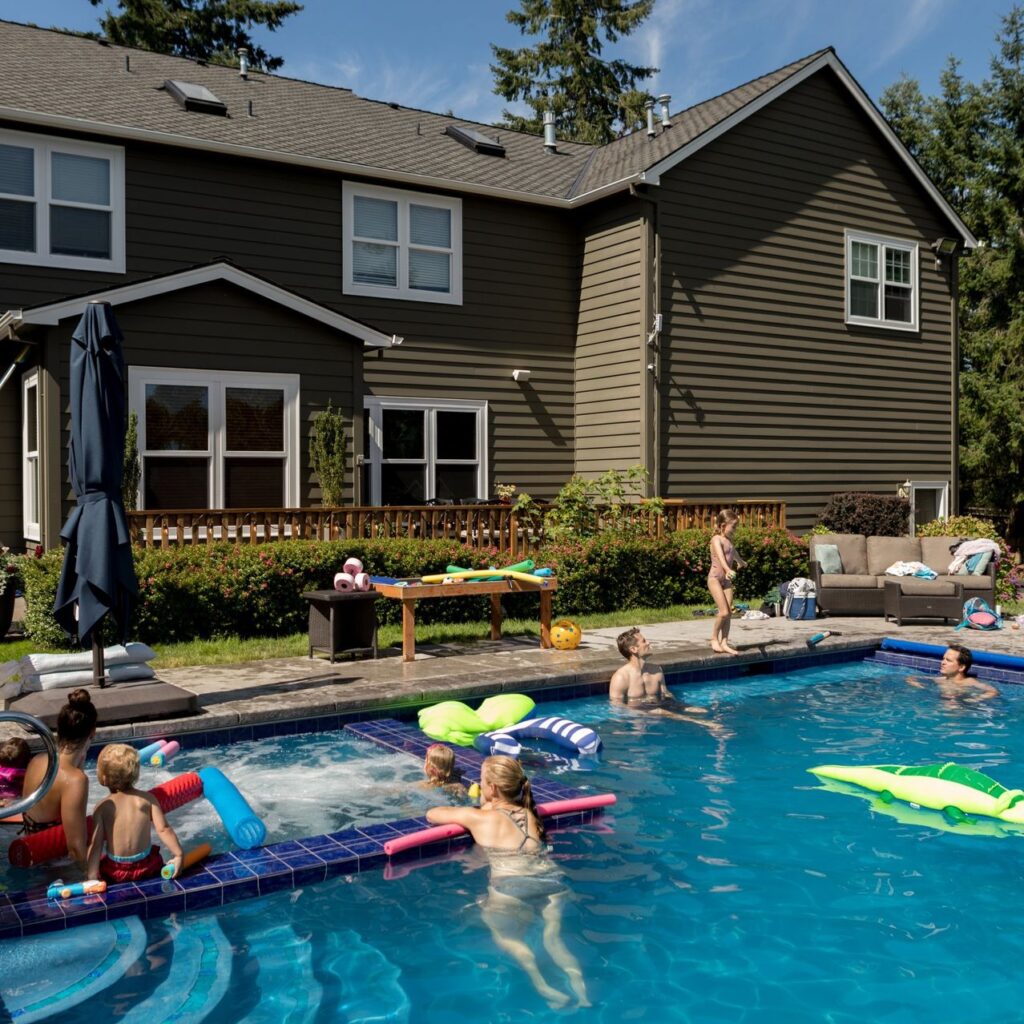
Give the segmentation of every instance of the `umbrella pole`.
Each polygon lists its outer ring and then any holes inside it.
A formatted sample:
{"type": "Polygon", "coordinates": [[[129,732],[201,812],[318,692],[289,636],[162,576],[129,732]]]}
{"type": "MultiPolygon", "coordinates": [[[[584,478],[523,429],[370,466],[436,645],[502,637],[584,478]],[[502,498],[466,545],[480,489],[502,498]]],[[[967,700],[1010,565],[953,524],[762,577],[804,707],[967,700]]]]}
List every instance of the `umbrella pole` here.
{"type": "Polygon", "coordinates": [[[105,688],[107,684],[107,680],[105,672],[105,666],[103,642],[100,630],[98,626],[93,631],[92,641],[93,669],[93,680],[94,684],[101,688],[105,688]]]}

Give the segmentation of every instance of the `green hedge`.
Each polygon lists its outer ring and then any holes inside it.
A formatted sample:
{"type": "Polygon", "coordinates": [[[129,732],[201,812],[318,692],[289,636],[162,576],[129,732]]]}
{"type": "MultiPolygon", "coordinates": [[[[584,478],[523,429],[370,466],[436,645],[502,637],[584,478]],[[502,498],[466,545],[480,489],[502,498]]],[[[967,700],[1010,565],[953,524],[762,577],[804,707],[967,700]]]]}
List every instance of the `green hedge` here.
{"type": "MultiPolygon", "coordinates": [[[[140,602],[131,631],[133,637],[150,644],[219,636],[283,635],[305,630],[307,606],[298,596],[305,590],[327,588],[347,557],[359,557],[371,575],[414,577],[444,571],[450,562],[475,568],[502,562],[495,551],[476,551],[450,541],[370,540],[359,542],[288,541],[263,545],[228,545],[136,551],[135,562],[140,585],[140,602]]],[[[674,604],[711,604],[705,581],[709,566],[710,531],[689,530],[659,540],[607,535],[581,542],[549,545],[536,555],[538,564],[554,567],[560,584],[553,603],[556,614],[567,615],[674,604]]],[[[736,576],[736,594],[739,599],[760,598],[781,581],[807,573],[807,545],[786,531],[738,528],[732,540],[749,565],[736,576]]],[[[28,635],[39,643],[58,644],[64,639],[51,614],[61,563],[59,551],[24,563],[24,584],[28,608],[25,625],[28,635]]],[[[487,596],[460,600],[423,601],[416,610],[419,622],[484,621],[490,612],[487,596]]],[[[506,614],[528,618],[537,616],[536,596],[510,594],[505,600],[506,614]]],[[[379,600],[377,607],[381,622],[399,622],[399,602],[379,600]]]]}

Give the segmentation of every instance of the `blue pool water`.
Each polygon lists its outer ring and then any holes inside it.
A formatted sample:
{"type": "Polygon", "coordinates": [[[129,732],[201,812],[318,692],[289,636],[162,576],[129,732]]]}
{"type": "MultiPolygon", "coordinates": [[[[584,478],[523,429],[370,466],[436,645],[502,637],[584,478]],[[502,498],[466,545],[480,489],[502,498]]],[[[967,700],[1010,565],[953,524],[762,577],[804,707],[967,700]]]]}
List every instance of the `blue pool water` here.
{"type": "MultiPolygon", "coordinates": [[[[603,698],[543,707],[596,726],[605,741],[600,765],[562,770],[562,782],[619,795],[603,821],[554,836],[555,853],[574,894],[564,913],[563,937],[586,977],[592,1008],[553,1010],[535,991],[514,959],[495,945],[477,903],[487,892],[487,870],[470,854],[393,873],[373,872],[161,922],[121,921],[0,945],[0,987],[9,1008],[46,1001],[47,993],[83,978],[79,1002],[60,1014],[62,1024],[102,1020],[237,1023],[556,1021],[830,1022],[1007,1021],[1019,1018],[1020,983],[1013,980],[1024,949],[1014,907],[1023,876],[1021,836],[982,836],[952,830],[939,813],[875,809],[872,801],[823,788],[805,769],[820,763],[923,763],[953,759],[984,771],[1010,787],[1024,783],[1024,703],[1011,686],[988,705],[954,705],[904,684],[902,669],[855,663],[686,689],[687,699],[707,704],[724,733],[611,708],[603,698]]],[[[410,813],[403,794],[418,772],[411,758],[408,778],[398,764],[364,769],[359,778],[382,770],[379,788],[389,818],[410,813]]],[[[282,774],[284,762],[307,764],[314,738],[299,736],[245,754],[282,774]]],[[[568,994],[570,990],[546,954],[538,928],[526,934],[546,978],[568,994]]],[[[346,806],[374,808],[372,785],[346,806]]],[[[337,741],[340,754],[367,753],[367,748],[337,741]]]]}

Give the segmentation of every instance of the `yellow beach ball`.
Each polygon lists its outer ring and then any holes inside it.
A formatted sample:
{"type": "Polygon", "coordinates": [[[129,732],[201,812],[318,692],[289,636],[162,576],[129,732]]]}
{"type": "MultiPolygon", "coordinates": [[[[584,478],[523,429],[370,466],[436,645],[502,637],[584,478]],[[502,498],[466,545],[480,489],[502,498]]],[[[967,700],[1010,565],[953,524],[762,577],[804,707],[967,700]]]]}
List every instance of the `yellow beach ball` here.
{"type": "Polygon", "coordinates": [[[563,619],[553,624],[551,631],[551,639],[555,648],[562,650],[573,650],[578,648],[583,636],[581,628],[571,620],[563,619]]]}

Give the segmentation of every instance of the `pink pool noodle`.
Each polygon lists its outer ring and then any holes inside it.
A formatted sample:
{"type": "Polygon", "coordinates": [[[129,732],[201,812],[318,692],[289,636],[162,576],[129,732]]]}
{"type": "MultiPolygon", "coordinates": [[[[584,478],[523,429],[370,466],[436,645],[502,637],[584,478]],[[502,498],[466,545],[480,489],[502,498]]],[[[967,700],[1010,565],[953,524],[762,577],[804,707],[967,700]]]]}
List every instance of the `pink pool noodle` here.
{"type": "Polygon", "coordinates": [[[168,763],[180,750],[180,744],[176,741],[171,741],[166,743],[150,758],[150,763],[155,766],[162,766],[168,763]]]}
{"type": "MultiPolygon", "coordinates": [[[[433,827],[388,841],[383,844],[385,855],[390,856],[423,845],[464,834],[466,830],[460,825],[448,824],[433,827]]],[[[537,805],[537,811],[542,817],[585,810],[614,804],[616,800],[615,794],[599,794],[550,802],[537,805]]]]}

